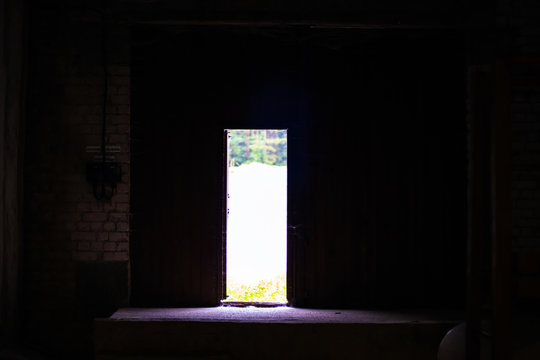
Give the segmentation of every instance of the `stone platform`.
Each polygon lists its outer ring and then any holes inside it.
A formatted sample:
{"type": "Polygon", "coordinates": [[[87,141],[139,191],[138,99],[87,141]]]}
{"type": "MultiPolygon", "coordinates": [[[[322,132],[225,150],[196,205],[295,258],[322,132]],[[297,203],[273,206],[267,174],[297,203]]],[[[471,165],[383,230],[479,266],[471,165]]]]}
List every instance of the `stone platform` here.
{"type": "Polygon", "coordinates": [[[262,360],[271,359],[347,359],[436,360],[438,345],[448,330],[460,322],[459,317],[437,312],[432,313],[408,311],[321,310],[284,307],[263,308],[255,307],[213,307],[215,308],[121,309],[108,318],[96,320],[94,332],[95,346],[95,360],[146,359],[150,360],[233,359],[243,360],[252,359],[262,360]]]}

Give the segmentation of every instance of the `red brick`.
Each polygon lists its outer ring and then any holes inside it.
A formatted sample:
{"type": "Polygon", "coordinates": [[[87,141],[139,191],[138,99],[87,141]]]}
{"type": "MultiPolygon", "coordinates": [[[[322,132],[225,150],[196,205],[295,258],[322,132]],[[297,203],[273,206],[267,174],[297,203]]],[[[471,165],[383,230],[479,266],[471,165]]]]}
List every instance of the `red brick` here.
{"type": "Polygon", "coordinates": [[[130,114],[130,106],[128,105],[119,105],[121,106],[117,106],[117,114],[130,114]]]}
{"type": "Polygon", "coordinates": [[[103,213],[87,213],[83,215],[83,220],[86,221],[94,222],[105,221],[107,217],[107,214],[103,213]]]}
{"type": "Polygon", "coordinates": [[[117,226],[117,231],[129,231],[129,224],[126,222],[119,222],[115,225],[117,226]]]}
{"type": "Polygon", "coordinates": [[[116,161],[122,163],[129,163],[130,159],[130,158],[129,154],[125,153],[121,153],[116,155],[116,161]]]}
{"type": "Polygon", "coordinates": [[[80,132],[83,134],[100,134],[101,132],[101,130],[99,124],[81,124],[79,127],[80,132]]]}
{"type": "Polygon", "coordinates": [[[126,261],[129,259],[128,254],[127,252],[114,252],[110,253],[104,253],[103,260],[106,261],[126,261]]]}
{"type": "MultiPolygon", "coordinates": [[[[129,186],[126,184],[118,184],[117,187],[117,193],[120,194],[128,194],[129,192],[129,186]]],[[[125,218],[123,219],[117,219],[120,220],[126,221],[127,219],[125,218]]],[[[127,216],[126,214],[122,214],[122,215],[127,216]]]]}
{"type": "Polygon", "coordinates": [[[81,251],[89,250],[90,248],[90,242],[79,242],[78,245],[78,250],[83,250],[81,251]]]}
{"type": "Polygon", "coordinates": [[[103,245],[103,249],[106,251],[116,251],[117,245],[116,243],[112,242],[104,242],[103,245]]]}
{"type": "MultiPolygon", "coordinates": [[[[129,194],[118,194],[118,193],[113,196],[113,200],[117,203],[129,203],[129,194]]],[[[118,209],[118,204],[117,206],[117,211],[118,209]]]]}
{"type": "Polygon", "coordinates": [[[130,77],[128,76],[111,76],[110,79],[111,85],[116,86],[129,86],[130,84],[130,77]]]}
{"type": "Polygon", "coordinates": [[[104,247],[103,242],[92,242],[90,248],[94,251],[103,251],[104,247]]]}
{"type": "Polygon", "coordinates": [[[78,261],[95,261],[97,258],[97,253],[93,252],[84,252],[78,251],[73,254],[73,260],[78,261]]]}
{"type": "Polygon", "coordinates": [[[130,103],[130,99],[128,95],[112,95],[111,98],[111,102],[115,104],[121,105],[128,104],[130,103]]]}
{"type": "Polygon", "coordinates": [[[71,235],[71,239],[75,241],[92,241],[96,239],[96,234],[92,232],[73,232],[71,235]]]}
{"type": "Polygon", "coordinates": [[[130,116],[128,115],[113,115],[111,118],[111,123],[114,124],[122,124],[129,125],[130,123],[130,116]]]}
{"type": "Polygon", "coordinates": [[[119,134],[129,134],[130,132],[130,128],[129,124],[121,124],[116,126],[116,133],[119,134]]]}
{"type": "Polygon", "coordinates": [[[80,222],[76,223],[76,229],[79,231],[89,231],[90,229],[90,223],[86,222],[80,222]]]}
{"type": "Polygon", "coordinates": [[[129,79],[130,70],[129,66],[123,65],[109,65],[108,67],[108,71],[109,75],[113,78],[117,77],[119,78],[124,77],[128,77],[129,79]]]}
{"type": "Polygon", "coordinates": [[[107,212],[113,210],[114,210],[114,205],[108,202],[103,202],[93,201],[95,202],[91,203],[91,211],[94,212],[107,212]]]}
{"type": "Polygon", "coordinates": [[[129,95],[130,93],[130,88],[127,86],[121,86],[117,87],[117,94],[124,95],[129,95]]]}
{"type": "Polygon", "coordinates": [[[113,232],[109,234],[109,240],[112,241],[120,242],[123,241],[128,241],[129,239],[129,233],[125,232],[113,232]]]}
{"type": "Polygon", "coordinates": [[[104,230],[104,226],[102,222],[92,222],[90,227],[92,231],[97,232],[103,231],[104,230]]]}
{"type": "Polygon", "coordinates": [[[128,212],[129,210],[129,203],[127,202],[117,202],[116,205],[116,210],[119,211],[124,211],[128,212]]]}
{"type": "Polygon", "coordinates": [[[110,144],[128,144],[129,142],[129,135],[127,134],[114,134],[108,136],[108,141],[106,141],[110,144]]]}
{"type": "Polygon", "coordinates": [[[111,221],[104,223],[103,228],[106,231],[115,231],[116,229],[116,224],[113,222],[109,222],[111,221]]]}
{"type": "Polygon", "coordinates": [[[110,213],[109,216],[109,220],[114,222],[123,221],[125,221],[124,222],[128,220],[128,215],[125,213],[110,213]]]}

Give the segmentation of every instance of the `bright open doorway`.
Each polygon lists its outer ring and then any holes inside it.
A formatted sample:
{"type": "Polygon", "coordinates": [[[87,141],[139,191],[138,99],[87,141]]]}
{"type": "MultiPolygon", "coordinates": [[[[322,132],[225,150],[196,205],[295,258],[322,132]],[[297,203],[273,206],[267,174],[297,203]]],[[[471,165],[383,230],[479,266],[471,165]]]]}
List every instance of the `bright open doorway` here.
{"type": "Polygon", "coordinates": [[[227,148],[227,220],[226,243],[226,301],[257,302],[269,302],[286,303],[287,219],[287,130],[265,129],[243,129],[241,130],[226,130],[227,148]]]}

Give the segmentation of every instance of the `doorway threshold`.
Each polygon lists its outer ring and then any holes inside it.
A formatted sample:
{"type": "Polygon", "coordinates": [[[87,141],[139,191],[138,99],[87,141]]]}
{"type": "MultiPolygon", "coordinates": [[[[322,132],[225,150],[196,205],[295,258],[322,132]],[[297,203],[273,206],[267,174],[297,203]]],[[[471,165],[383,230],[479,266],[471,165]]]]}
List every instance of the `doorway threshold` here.
{"type": "Polygon", "coordinates": [[[333,309],[316,309],[298,308],[286,306],[264,307],[257,307],[248,305],[244,307],[230,306],[191,308],[121,308],[106,320],[121,321],[145,321],[204,322],[236,322],[259,323],[324,323],[328,324],[337,323],[360,324],[422,324],[435,323],[456,324],[463,318],[461,314],[441,311],[433,312],[420,310],[396,311],[355,310],[333,309]]]}
{"type": "Polygon", "coordinates": [[[259,307],[266,308],[279,307],[288,306],[288,303],[278,302],[264,302],[242,301],[236,301],[222,300],[221,305],[225,307],[242,307],[240,308],[249,307],[259,307]]]}

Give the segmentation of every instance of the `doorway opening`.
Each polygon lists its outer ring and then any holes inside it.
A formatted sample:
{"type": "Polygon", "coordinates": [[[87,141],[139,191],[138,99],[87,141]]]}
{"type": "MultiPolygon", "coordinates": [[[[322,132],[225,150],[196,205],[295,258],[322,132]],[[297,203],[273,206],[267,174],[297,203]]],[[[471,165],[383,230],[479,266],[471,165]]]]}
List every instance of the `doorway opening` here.
{"type": "Polygon", "coordinates": [[[286,303],[287,225],[287,130],[271,129],[227,129],[225,133],[227,147],[226,152],[226,232],[225,236],[226,254],[226,302],[275,303],[286,303]]]}

